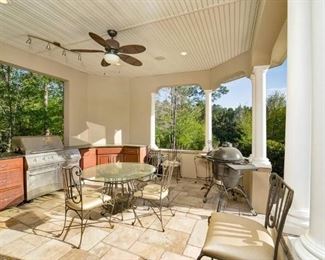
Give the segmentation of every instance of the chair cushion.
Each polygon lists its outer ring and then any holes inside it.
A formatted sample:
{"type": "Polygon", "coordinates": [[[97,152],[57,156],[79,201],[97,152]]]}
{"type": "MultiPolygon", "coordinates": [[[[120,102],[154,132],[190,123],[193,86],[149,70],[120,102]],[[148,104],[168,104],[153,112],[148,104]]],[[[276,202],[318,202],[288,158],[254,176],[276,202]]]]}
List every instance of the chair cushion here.
{"type": "Polygon", "coordinates": [[[263,225],[251,219],[235,215],[216,212],[218,213],[212,213],[205,243],[202,252],[204,255],[218,259],[253,259],[260,260],[273,259],[274,245],[272,237],[263,225]]]}
{"type": "MultiPolygon", "coordinates": [[[[148,184],[144,186],[142,191],[137,191],[134,193],[134,197],[141,198],[149,200],[160,200],[161,185],[159,184],[148,184]]],[[[167,189],[163,191],[161,195],[161,199],[164,199],[168,194],[168,189],[167,189]]]]}
{"type": "MultiPolygon", "coordinates": [[[[112,199],[111,198],[111,197],[107,195],[103,195],[101,193],[95,192],[85,192],[87,193],[83,193],[83,210],[90,210],[99,207],[103,205],[103,201],[106,202],[112,199]],[[103,197],[103,199],[102,200],[102,195],[103,197]]],[[[68,200],[67,202],[67,206],[75,210],[81,211],[81,203],[77,204],[72,201],[73,200],[68,200]]]]}

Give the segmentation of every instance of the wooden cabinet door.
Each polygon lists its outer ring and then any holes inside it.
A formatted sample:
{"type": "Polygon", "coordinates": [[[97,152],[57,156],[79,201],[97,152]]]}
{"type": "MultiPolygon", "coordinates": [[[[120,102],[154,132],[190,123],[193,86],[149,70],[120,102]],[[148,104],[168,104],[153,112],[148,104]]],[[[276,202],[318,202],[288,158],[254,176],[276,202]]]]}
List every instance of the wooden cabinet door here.
{"type": "Polygon", "coordinates": [[[96,166],[96,149],[94,148],[87,148],[85,149],[80,149],[81,158],[80,162],[80,166],[83,170],[84,169],[91,167],[96,166]]]}
{"type": "Polygon", "coordinates": [[[19,204],[19,203],[23,202],[24,198],[24,186],[23,163],[23,158],[13,158],[15,159],[0,160],[0,210],[10,206],[14,206],[19,204]]]}

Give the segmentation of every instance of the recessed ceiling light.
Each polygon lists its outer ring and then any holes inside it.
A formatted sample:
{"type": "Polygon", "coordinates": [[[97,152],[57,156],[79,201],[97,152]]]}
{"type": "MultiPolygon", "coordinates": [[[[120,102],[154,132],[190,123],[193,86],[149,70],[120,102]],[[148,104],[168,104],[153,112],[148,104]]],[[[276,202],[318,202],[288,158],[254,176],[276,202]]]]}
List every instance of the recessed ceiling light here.
{"type": "Polygon", "coordinates": [[[0,4],[8,4],[9,3],[8,0],[0,0],[0,4]]]}
{"type": "Polygon", "coordinates": [[[120,66],[121,64],[119,62],[114,65],[120,66]]]}
{"type": "Polygon", "coordinates": [[[161,56],[156,56],[158,57],[153,58],[159,61],[165,60],[165,57],[161,56]]]}
{"type": "Polygon", "coordinates": [[[181,53],[180,51],[180,55],[185,56],[187,55],[187,52],[186,51],[182,51],[181,53]]]}

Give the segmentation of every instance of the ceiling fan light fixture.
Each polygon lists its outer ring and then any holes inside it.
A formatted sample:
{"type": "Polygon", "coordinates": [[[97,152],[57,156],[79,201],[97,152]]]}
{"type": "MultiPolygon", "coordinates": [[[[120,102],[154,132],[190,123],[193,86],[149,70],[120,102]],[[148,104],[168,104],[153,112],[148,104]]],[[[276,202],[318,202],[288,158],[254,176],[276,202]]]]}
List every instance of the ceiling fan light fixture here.
{"type": "Polygon", "coordinates": [[[113,53],[106,53],[104,56],[105,61],[110,64],[115,64],[119,63],[120,59],[121,58],[117,55],[113,53]]]}

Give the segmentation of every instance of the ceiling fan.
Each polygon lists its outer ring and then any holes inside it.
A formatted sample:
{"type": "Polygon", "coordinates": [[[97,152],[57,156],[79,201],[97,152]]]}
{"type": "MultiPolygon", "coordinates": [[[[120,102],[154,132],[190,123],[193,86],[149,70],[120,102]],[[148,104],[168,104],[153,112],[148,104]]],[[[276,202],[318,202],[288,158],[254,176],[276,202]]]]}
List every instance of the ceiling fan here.
{"type": "Polygon", "coordinates": [[[141,61],[131,56],[126,54],[135,54],[144,52],[147,49],[141,45],[130,45],[120,46],[119,42],[113,38],[117,36],[117,31],[111,29],[106,32],[112,38],[105,40],[100,36],[94,33],[90,32],[89,31],[89,35],[92,39],[105,48],[105,50],[83,49],[70,49],[75,52],[96,53],[105,53],[103,58],[100,64],[105,67],[113,64],[117,64],[121,60],[131,65],[138,66],[142,65],[141,61]]]}

